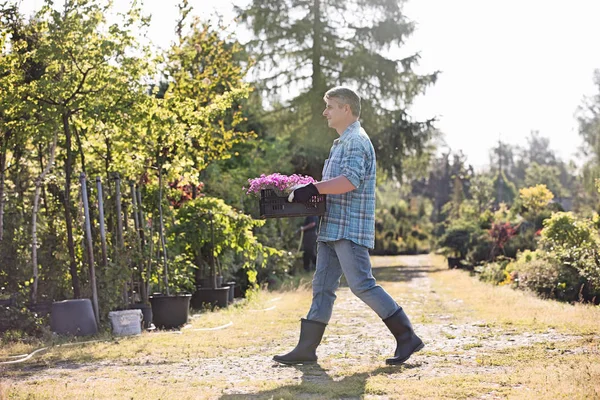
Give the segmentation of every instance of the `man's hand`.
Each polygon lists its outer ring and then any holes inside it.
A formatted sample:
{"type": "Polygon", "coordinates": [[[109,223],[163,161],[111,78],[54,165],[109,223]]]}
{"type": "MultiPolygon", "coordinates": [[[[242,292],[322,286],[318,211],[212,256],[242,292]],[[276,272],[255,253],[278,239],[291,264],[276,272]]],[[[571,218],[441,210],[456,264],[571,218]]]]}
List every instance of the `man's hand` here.
{"type": "Polygon", "coordinates": [[[314,184],[310,183],[305,185],[298,185],[293,187],[292,191],[288,197],[288,202],[297,202],[304,203],[310,200],[312,197],[320,194],[319,191],[314,184]]]}

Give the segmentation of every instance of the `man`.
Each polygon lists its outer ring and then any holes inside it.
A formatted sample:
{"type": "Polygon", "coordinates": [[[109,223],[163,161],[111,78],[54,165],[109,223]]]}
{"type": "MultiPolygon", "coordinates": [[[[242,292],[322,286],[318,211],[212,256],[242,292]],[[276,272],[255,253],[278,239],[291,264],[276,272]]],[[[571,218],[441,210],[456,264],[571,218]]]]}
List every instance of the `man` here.
{"type": "Polygon", "coordinates": [[[306,271],[310,271],[312,265],[316,265],[316,245],[319,220],[319,216],[307,216],[305,219],[303,224],[300,229],[303,233],[302,238],[303,262],[305,272],[306,271]]]}
{"type": "Polygon", "coordinates": [[[386,364],[392,365],[404,363],[413,353],[422,349],[424,344],[416,334],[406,314],[383,288],[373,278],[368,249],[374,247],[374,236],[376,169],[375,153],[371,142],[358,120],[360,113],[360,97],[349,88],[337,87],[328,91],[324,97],[326,105],[323,115],[327,118],[328,126],[336,130],[340,137],[334,140],[329,156],[323,165],[323,181],[295,188],[289,196],[289,201],[305,202],[314,195],[327,194],[327,212],[322,218],[318,239],[316,270],[313,280],[313,300],[306,319],[301,319],[300,339],[297,346],[288,354],[273,357],[275,361],[286,364],[293,364],[313,362],[317,360],[316,349],[320,343],[331,314],[341,276],[344,274],[352,292],[374,310],[387,326],[397,341],[394,357],[387,359],[386,364]]]}

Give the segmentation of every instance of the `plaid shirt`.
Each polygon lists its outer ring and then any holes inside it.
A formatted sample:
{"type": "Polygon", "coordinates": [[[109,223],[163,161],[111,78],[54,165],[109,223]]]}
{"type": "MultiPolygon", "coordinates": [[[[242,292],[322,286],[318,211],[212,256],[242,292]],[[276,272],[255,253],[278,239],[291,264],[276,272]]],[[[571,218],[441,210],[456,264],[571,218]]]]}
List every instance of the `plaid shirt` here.
{"type": "Polygon", "coordinates": [[[321,221],[318,239],[320,241],[334,241],[342,239],[350,240],[357,244],[369,248],[374,248],[375,216],[376,160],[373,146],[368,136],[357,120],[347,128],[340,137],[334,141],[328,158],[325,162],[322,175],[324,181],[343,175],[357,188],[347,193],[336,195],[327,194],[327,210],[321,221]]]}

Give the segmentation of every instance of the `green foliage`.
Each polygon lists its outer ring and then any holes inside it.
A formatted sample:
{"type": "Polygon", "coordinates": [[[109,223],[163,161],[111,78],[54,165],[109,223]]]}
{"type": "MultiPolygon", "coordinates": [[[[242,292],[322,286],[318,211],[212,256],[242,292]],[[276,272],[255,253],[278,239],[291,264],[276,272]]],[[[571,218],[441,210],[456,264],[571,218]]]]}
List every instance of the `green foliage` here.
{"type": "Polygon", "coordinates": [[[475,271],[479,272],[479,279],[483,281],[497,285],[501,284],[502,282],[506,281],[508,275],[506,269],[507,262],[492,262],[480,267],[476,267],[475,271]]]}
{"type": "Polygon", "coordinates": [[[544,226],[541,242],[543,248],[550,252],[563,264],[571,266],[578,270],[582,275],[589,280],[593,287],[600,288],[600,255],[598,251],[600,244],[597,232],[593,228],[591,221],[577,217],[573,213],[567,212],[558,212],[544,222],[544,226]]]}
{"type": "Polygon", "coordinates": [[[496,175],[494,179],[494,187],[496,190],[495,203],[498,204],[505,203],[511,205],[517,195],[517,191],[514,183],[509,180],[503,172],[496,175]]]}
{"type": "Polygon", "coordinates": [[[19,341],[24,339],[24,335],[35,337],[39,337],[45,333],[44,325],[46,321],[35,313],[30,311],[24,307],[20,308],[16,307],[0,307],[0,326],[10,328],[2,332],[1,341],[7,343],[5,342],[19,341]]]}
{"type": "MultiPolygon", "coordinates": [[[[175,224],[170,232],[170,241],[172,248],[182,255],[181,268],[186,270],[188,275],[192,277],[196,274],[194,269],[198,268],[202,277],[213,276],[217,271],[210,271],[213,254],[215,259],[225,252],[229,252],[241,256],[242,260],[240,267],[246,271],[250,285],[256,285],[256,269],[262,267],[266,264],[269,257],[275,255],[283,257],[282,252],[270,247],[264,246],[259,242],[253,233],[253,228],[263,225],[264,221],[254,219],[235,210],[220,199],[205,196],[190,201],[177,211],[175,224]]],[[[235,274],[234,268],[229,274],[235,274]]]]}
{"type": "Polygon", "coordinates": [[[560,171],[558,167],[553,165],[541,165],[533,161],[527,168],[525,172],[525,178],[524,185],[527,187],[536,187],[542,184],[555,197],[562,197],[566,194],[566,190],[562,186],[560,178],[560,171]]]}
{"type": "Polygon", "coordinates": [[[431,244],[431,231],[433,226],[429,218],[433,208],[430,201],[422,197],[413,197],[408,200],[398,200],[396,184],[390,181],[378,186],[376,195],[377,199],[375,222],[375,247],[372,254],[416,254],[429,251],[431,244]]]}
{"type": "Polygon", "coordinates": [[[520,189],[519,194],[522,206],[523,206],[528,214],[534,216],[540,213],[549,203],[554,197],[553,193],[547,188],[545,184],[537,184],[539,185],[520,189]]]}
{"type": "Polygon", "coordinates": [[[275,99],[270,105],[277,110],[271,121],[280,133],[293,138],[297,147],[292,160],[297,172],[319,178],[322,163],[334,137],[329,133],[321,115],[323,108],[323,94],[332,86],[343,84],[356,88],[363,98],[361,119],[367,132],[371,135],[380,165],[392,177],[402,177],[403,162],[407,157],[419,156],[434,133],[430,121],[416,122],[406,112],[414,98],[436,81],[437,73],[420,75],[413,71],[420,55],[413,54],[398,60],[387,56],[391,48],[401,46],[414,30],[414,26],[402,12],[402,2],[369,2],[349,3],[341,1],[325,2],[306,2],[295,0],[276,0],[268,2],[256,0],[243,9],[238,9],[241,20],[248,25],[255,37],[248,45],[250,51],[256,58],[260,77],[256,85],[275,99]],[[300,94],[288,102],[283,103],[272,93],[280,93],[289,87],[299,87],[300,94]],[[340,13],[366,16],[350,25],[337,17],[340,13]]]}
{"type": "Polygon", "coordinates": [[[578,300],[578,294],[581,286],[585,281],[575,268],[563,264],[557,259],[550,254],[540,250],[535,251],[525,251],[519,254],[516,260],[507,265],[506,270],[510,276],[513,283],[520,288],[530,290],[545,298],[554,298],[559,300],[568,301],[578,300]]]}
{"type": "Polygon", "coordinates": [[[481,229],[476,222],[462,219],[451,221],[451,222],[438,242],[438,246],[446,249],[463,259],[465,258],[469,250],[472,249],[476,242],[476,240],[482,233],[481,229]]]}

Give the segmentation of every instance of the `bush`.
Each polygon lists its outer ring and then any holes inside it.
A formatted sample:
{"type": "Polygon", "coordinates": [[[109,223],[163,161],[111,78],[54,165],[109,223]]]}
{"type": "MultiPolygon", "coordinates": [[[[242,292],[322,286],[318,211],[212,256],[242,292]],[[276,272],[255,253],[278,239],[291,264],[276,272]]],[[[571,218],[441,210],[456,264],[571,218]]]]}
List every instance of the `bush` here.
{"type": "Polygon", "coordinates": [[[481,235],[482,231],[476,222],[461,219],[452,221],[440,239],[438,245],[447,249],[456,254],[458,254],[461,259],[464,259],[469,251],[474,247],[477,238],[481,235]]]}
{"type": "Polygon", "coordinates": [[[479,272],[479,279],[485,282],[488,282],[497,285],[507,280],[507,275],[506,268],[507,262],[493,262],[485,265],[481,267],[476,267],[475,271],[479,272]]]}
{"type": "Polygon", "coordinates": [[[44,331],[44,319],[40,317],[26,308],[8,307],[0,307],[0,330],[3,334],[2,338],[3,342],[21,340],[26,336],[35,337],[39,337],[43,335],[44,331]]]}
{"type": "Polygon", "coordinates": [[[523,231],[512,237],[508,240],[504,246],[504,255],[511,258],[516,259],[518,253],[528,250],[532,251],[536,249],[537,243],[534,229],[523,230],[523,231]]]}
{"type": "Polygon", "coordinates": [[[544,226],[541,242],[544,248],[556,258],[562,264],[571,266],[578,270],[581,275],[589,280],[592,291],[600,290],[600,254],[598,250],[600,245],[600,241],[591,221],[580,218],[571,213],[559,212],[544,222],[544,226]]]}
{"type": "Polygon", "coordinates": [[[490,236],[488,232],[484,232],[475,239],[475,243],[471,250],[468,253],[466,258],[468,262],[474,265],[478,265],[484,262],[490,261],[494,258],[494,254],[491,253],[494,251],[494,243],[490,236]]]}
{"type": "Polygon", "coordinates": [[[517,287],[530,290],[544,298],[551,298],[566,301],[574,301],[579,299],[579,291],[585,280],[574,267],[563,264],[550,253],[547,253],[541,250],[535,251],[525,251],[519,254],[517,259],[506,266],[506,272],[517,287]]]}
{"type": "Polygon", "coordinates": [[[545,298],[553,298],[565,301],[574,301],[578,299],[579,290],[584,281],[576,269],[570,266],[561,264],[551,258],[543,258],[534,260],[523,265],[518,272],[519,287],[528,289],[545,298]]]}

